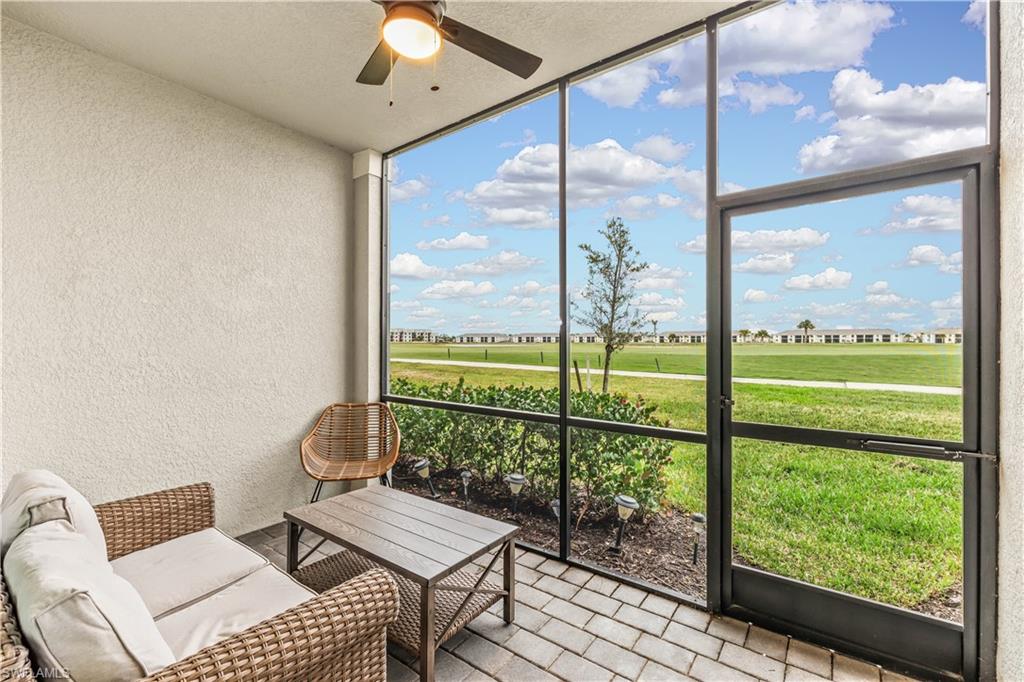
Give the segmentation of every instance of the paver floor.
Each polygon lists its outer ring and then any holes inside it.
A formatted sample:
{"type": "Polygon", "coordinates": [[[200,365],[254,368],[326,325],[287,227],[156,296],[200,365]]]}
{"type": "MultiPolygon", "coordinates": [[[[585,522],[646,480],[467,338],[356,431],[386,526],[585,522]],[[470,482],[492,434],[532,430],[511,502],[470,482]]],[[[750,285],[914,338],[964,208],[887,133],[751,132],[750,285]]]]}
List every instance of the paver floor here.
{"type": "MultiPolygon", "coordinates": [[[[849,680],[877,682],[900,682],[912,679],[856,659],[729,618],[717,616],[655,596],[601,576],[520,550],[518,566],[536,569],[517,572],[517,615],[515,624],[506,625],[500,617],[500,603],[468,625],[466,629],[446,643],[438,654],[436,679],[440,682],[496,680],[503,682],[660,680],[699,680],[703,682],[849,680]]],[[[240,536],[240,540],[268,557],[275,565],[285,566],[283,523],[240,536]]],[[[397,647],[389,652],[388,682],[416,681],[415,661],[397,647]]],[[[328,541],[311,555],[311,562],[341,549],[328,541]]],[[[305,533],[300,542],[308,551],[320,538],[305,533]]]]}

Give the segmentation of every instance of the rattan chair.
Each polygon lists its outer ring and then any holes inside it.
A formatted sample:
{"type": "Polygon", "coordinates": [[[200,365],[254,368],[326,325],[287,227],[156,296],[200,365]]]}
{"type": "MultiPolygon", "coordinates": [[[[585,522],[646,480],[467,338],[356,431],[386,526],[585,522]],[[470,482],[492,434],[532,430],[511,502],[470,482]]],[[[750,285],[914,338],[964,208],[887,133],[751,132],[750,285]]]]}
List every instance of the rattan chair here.
{"type": "Polygon", "coordinates": [[[337,403],[326,408],[310,432],[303,440],[300,447],[301,462],[306,473],[317,481],[312,502],[318,499],[324,482],[348,481],[382,478],[382,483],[386,483],[386,476],[397,460],[401,437],[394,415],[385,403],[337,403]]]}
{"type": "MultiPolygon", "coordinates": [[[[353,481],[379,478],[383,485],[390,485],[388,474],[398,458],[401,436],[395,417],[386,404],[379,403],[335,403],[325,409],[310,432],[301,442],[300,457],[304,471],[316,481],[310,503],[318,501],[325,482],[353,481]]],[[[299,560],[300,565],[325,541],[321,541],[299,560]]]]}

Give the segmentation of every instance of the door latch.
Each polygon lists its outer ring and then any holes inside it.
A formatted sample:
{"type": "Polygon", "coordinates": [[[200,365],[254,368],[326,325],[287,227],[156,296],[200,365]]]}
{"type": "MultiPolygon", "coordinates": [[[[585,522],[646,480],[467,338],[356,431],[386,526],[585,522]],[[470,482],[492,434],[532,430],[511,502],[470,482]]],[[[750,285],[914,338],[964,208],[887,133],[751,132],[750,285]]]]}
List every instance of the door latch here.
{"type": "Polygon", "coordinates": [[[723,409],[730,408],[735,405],[735,400],[732,399],[726,396],[720,396],[720,404],[723,409]]]}

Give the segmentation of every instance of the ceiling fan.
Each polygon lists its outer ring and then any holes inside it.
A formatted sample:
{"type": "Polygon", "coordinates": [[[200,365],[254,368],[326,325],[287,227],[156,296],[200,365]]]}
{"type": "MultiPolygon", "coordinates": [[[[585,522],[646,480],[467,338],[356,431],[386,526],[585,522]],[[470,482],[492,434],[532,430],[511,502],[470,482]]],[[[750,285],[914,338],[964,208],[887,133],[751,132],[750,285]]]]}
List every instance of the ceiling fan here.
{"type": "Polygon", "coordinates": [[[441,48],[441,41],[445,40],[525,79],[530,77],[541,64],[543,59],[446,16],[446,0],[371,0],[384,8],[385,16],[382,26],[383,37],[358,76],[357,82],[370,85],[381,85],[386,81],[398,56],[414,60],[429,58],[441,48]]]}

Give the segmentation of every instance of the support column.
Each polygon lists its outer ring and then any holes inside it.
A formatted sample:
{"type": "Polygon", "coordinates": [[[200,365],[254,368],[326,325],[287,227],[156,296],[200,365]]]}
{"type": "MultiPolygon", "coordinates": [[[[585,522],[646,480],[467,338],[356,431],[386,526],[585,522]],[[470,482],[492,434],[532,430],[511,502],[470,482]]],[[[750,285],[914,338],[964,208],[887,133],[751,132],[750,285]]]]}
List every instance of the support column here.
{"type": "Polygon", "coordinates": [[[380,399],[381,301],[380,289],[381,261],[383,167],[382,154],[373,150],[363,150],[353,156],[353,233],[349,242],[349,270],[347,300],[346,361],[349,369],[344,399],[351,402],[372,402],[380,399]]]}
{"type": "MultiPolygon", "coordinates": [[[[342,401],[360,403],[380,400],[381,300],[381,271],[383,164],[382,154],[373,150],[364,150],[353,155],[352,190],[353,224],[351,232],[346,241],[346,308],[344,338],[345,385],[341,395],[342,401]]],[[[359,481],[340,486],[342,492],[378,484],[375,478],[371,481],[359,481]]]]}

